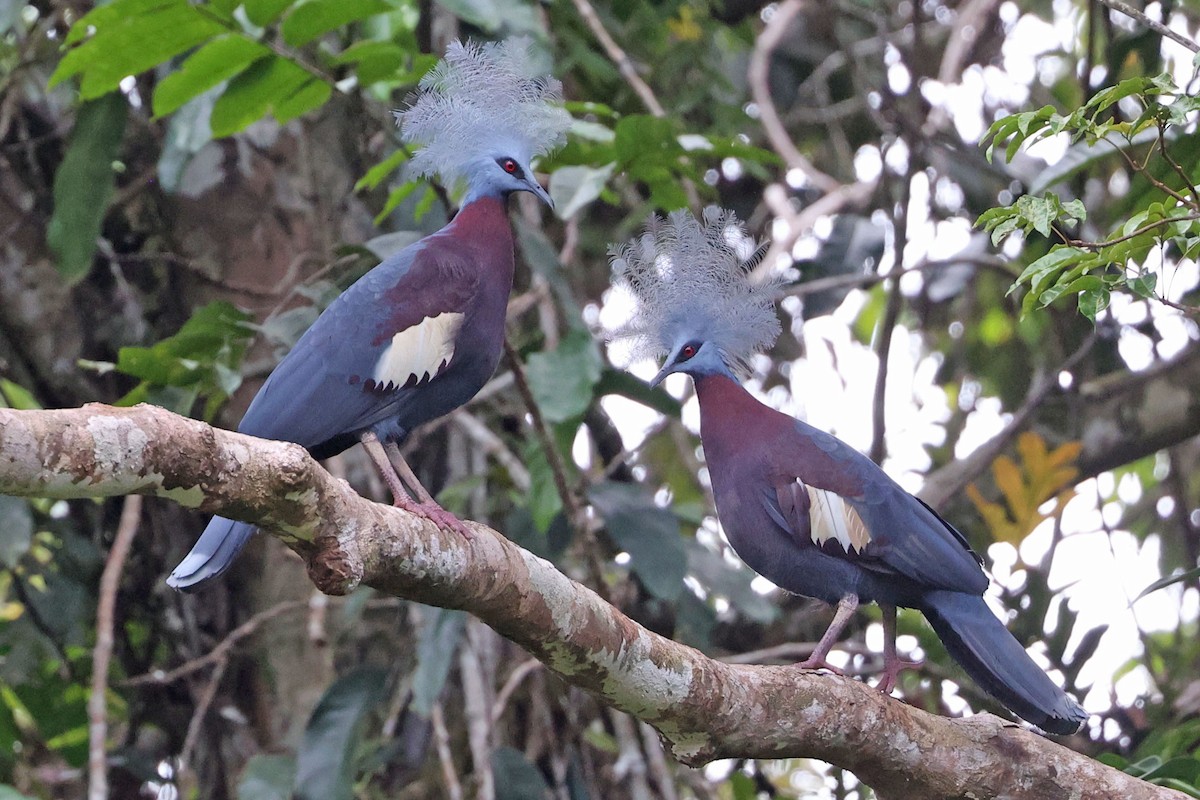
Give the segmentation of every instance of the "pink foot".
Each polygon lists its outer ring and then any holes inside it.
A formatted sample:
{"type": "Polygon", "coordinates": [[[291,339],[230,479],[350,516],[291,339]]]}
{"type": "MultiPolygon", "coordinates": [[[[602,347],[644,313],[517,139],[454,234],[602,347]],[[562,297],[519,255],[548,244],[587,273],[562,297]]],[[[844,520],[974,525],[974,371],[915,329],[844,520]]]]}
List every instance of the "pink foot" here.
{"type": "Polygon", "coordinates": [[[396,495],[392,505],[408,512],[428,519],[441,528],[445,528],[453,531],[468,539],[472,539],[475,535],[465,524],[452,513],[447,511],[434,501],[418,503],[406,496],[396,495]]]}
{"type": "Polygon", "coordinates": [[[844,670],[831,664],[822,657],[811,657],[794,665],[798,668],[805,670],[826,670],[840,676],[845,676],[844,670]]]}
{"type": "Polygon", "coordinates": [[[891,659],[885,659],[885,665],[876,688],[884,694],[891,694],[897,683],[899,673],[907,669],[916,669],[923,666],[923,661],[907,661],[896,657],[891,659]]]}
{"type": "Polygon", "coordinates": [[[418,513],[420,513],[440,527],[454,531],[467,539],[474,539],[474,534],[466,524],[452,513],[446,510],[434,501],[417,504],[418,513]]]}

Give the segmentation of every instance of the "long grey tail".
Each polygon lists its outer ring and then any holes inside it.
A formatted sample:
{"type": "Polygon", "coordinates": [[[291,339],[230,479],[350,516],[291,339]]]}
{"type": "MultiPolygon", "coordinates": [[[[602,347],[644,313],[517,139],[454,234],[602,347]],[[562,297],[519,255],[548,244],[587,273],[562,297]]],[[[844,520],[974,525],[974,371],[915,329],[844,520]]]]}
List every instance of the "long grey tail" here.
{"type": "Polygon", "coordinates": [[[168,586],[187,592],[196,590],[205,582],[219,575],[227,569],[255,530],[253,525],[216,516],[212,518],[199,539],[188,554],[175,568],[167,580],[168,586]]]}
{"type": "Polygon", "coordinates": [[[1087,712],[1051,680],[990,610],[982,597],[951,591],[935,591],[925,594],[921,609],[950,654],[977,684],[1020,717],[1050,733],[1067,734],[1076,732],[1087,719],[1087,712]]]}

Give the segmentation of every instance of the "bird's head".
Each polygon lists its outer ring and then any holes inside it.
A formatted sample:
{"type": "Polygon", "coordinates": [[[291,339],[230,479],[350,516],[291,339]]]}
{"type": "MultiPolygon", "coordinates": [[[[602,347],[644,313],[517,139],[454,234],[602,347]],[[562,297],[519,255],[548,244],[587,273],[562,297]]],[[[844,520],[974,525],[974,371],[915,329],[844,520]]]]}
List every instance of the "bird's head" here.
{"type": "Polygon", "coordinates": [[[674,212],[665,219],[652,218],[645,234],[623,245],[611,248],[615,289],[626,296],[633,312],[628,322],[610,336],[630,343],[632,360],[668,354],[666,362],[651,384],[656,385],[672,372],[682,372],[695,377],[720,373],[733,378],[749,373],[749,359],[773,343],[780,330],[774,303],[779,284],[777,278],[756,279],[753,273],[760,250],[731,212],[708,208],[700,220],[685,211],[674,212]]]}
{"type": "Polygon", "coordinates": [[[488,196],[503,198],[516,191],[529,191],[553,210],[554,205],[550,195],[537,180],[530,166],[531,159],[512,146],[491,149],[485,154],[470,160],[463,172],[468,191],[463,200],[464,205],[475,199],[488,196]]]}
{"type": "Polygon", "coordinates": [[[504,197],[515,191],[529,191],[551,206],[549,194],[535,181],[531,167],[534,156],[544,155],[562,144],[572,119],[561,104],[561,84],[537,68],[529,43],[514,39],[499,43],[451,43],[443,60],[422,79],[417,93],[410,100],[409,107],[397,113],[404,141],[416,148],[406,169],[410,177],[438,176],[448,188],[466,187],[464,204],[480,197],[504,197]]]}
{"type": "Polygon", "coordinates": [[[688,339],[674,348],[670,353],[663,367],[650,382],[651,387],[656,387],[669,375],[677,372],[687,374],[695,378],[705,375],[720,374],[736,379],[724,356],[716,345],[702,339],[688,339]]]}

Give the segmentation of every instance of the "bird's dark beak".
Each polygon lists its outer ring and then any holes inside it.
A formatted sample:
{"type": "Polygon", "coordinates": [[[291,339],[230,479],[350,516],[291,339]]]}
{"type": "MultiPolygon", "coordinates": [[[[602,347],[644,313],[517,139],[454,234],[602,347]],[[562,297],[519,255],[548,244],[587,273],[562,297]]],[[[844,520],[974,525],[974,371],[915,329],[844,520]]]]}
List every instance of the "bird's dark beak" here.
{"type": "Polygon", "coordinates": [[[668,361],[649,383],[650,387],[655,388],[673,371],[675,364],[673,360],[668,360],[668,361]]]}
{"type": "Polygon", "coordinates": [[[543,188],[534,176],[531,175],[525,179],[530,192],[540,199],[553,211],[555,206],[553,201],[547,190],[543,188]]]}

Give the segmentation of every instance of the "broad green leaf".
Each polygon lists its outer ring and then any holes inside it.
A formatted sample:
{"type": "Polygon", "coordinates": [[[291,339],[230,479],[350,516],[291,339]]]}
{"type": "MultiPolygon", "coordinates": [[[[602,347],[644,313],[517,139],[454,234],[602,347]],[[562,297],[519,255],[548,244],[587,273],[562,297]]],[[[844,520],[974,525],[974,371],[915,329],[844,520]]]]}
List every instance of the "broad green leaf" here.
{"type": "Polygon", "coordinates": [[[495,779],[495,800],[541,800],[548,794],[549,789],[539,769],[528,761],[521,752],[511,747],[503,746],[492,752],[491,765],[495,779]]]}
{"type": "Polygon", "coordinates": [[[412,678],[412,709],[428,719],[445,685],[466,624],[466,615],[463,611],[430,607],[425,607],[424,619],[417,648],[417,665],[412,678]]]}
{"type": "Polygon", "coordinates": [[[496,0],[437,0],[437,3],[458,18],[488,33],[493,33],[497,31],[504,21],[504,15],[500,5],[496,0]]]}
{"type": "Polygon", "coordinates": [[[269,55],[271,51],[266,46],[236,34],[229,34],[211,40],[192,53],[182,64],[179,69],[166,76],[155,88],[152,100],[154,114],[159,117],[172,113],[185,103],[223,82],[235,76],[259,58],[269,55]]]}
{"type": "Polygon", "coordinates": [[[222,300],[198,309],[176,334],[149,347],[128,347],[120,349],[116,367],[120,371],[141,379],[141,383],[119,401],[118,405],[131,405],[141,402],[152,402],[183,414],[190,413],[196,398],[202,393],[209,397],[203,415],[210,420],[223,400],[240,385],[241,377],[238,370],[247,345],[254,336],[254,328],[247,323],[250,317],[222,300]]]}
{"type": "Polygon", "coordinates": [[[295,0],[245,0],[244,6],[248,19],[254,24],[260,27],[264,27],[278,19],[288,8],[292,6],[295,0]]]}
{"type": "Polygon", "coordinates": [[[270,56],[258,60],[231,80],[226,90],[216,102],[211,117],[212,137],[221,138],[242,130],[268,113],[272,113],[280,122],[284,122],[322,104],[330,96],[331,87],[291,61],[275,56],[270,56]]]}
{"type": "Polygon", "coordinates": [[[55,174],[54,183],[54,209],[47,232],[48,243],[58,257],[58,271],[71,284],[84,277],[90,269],[96,245],[114,186],[113,168],[123,136],[128,108],[125,98],[118,92],[85,104],[80,107],[67,151],[55,174]]]}
{"type": "Polygon", "coordinates": [[[34,527],[33,518],[27,501],[21,498],[0,495],[0,565],[10,569],[15,567],[28,550],[33,541],[34,527]]]}
{"type": "Polygon", "coordinates": [[[300,47],[312,41],[325,33],[363,19],[393,10],[391,5],[383,0],[310,0],[295,8],[285,19],[282,25],[283,38],[292,47],[300,47]]]}
{"type": "Polygon", "coordinates": [[[1021,284],[1028,283],[1032,285],[1031,291],[1039,293],[1042,285],[1066,267],[1071,261],[1078,258],[1080,254],[1077,249],[1060,245],[1055,247],[1045,255],[1036,260],[1027,267],[1008,291],[1009,295],[1021,284]]]}
{"type": "Polygon", "coordinates": [[[332,86],[322,79],[314,77],[310,77],[289,94],[276,103],[273,112],[276,119],[281,123],[285,123],[321,106],[329,99],[332,93],[332,86]]]}
{"type": "Polygon", "coordinates": [[[407,53],[394,43],[386,41],[360,41],[345,49],[331,61],[335,64],[354,64],[359,83],[364,86],[382,80],[395,78],[407,53]]]}
{"type": "Polygon", "coordinates": [[[535,437],[530,437],[526,444],[523,459],[530,473],[531,484],[527,499],[528,509],[536,529],[541,533],[547,533],[555,519],[563,510],[561,498],[557,488],[552,470],[544,450],[535,437]]]}
{"type": "Polygon", "coordinates": [[[556,214],[563,220],[568,220],[576,213],[599,197],[616,167],[614,162],[597,169],[585,166],[565,166],[554,171],[550,178],[549,191],[555,205],[556,214]]]}
{"type": "Polygon", "coordinates": [[[605,518],[605,528],[612,541],[630,556],[630,568],[652,594],[666,600],[673,600],[679,596],[688,567],[687,553],[680,532],[678,519],[668,510],[657,506],[643,488],[614,482],[605,482],[592,487],[588,494],[589,499],[605,518]]]}
{"type": "Polygon", "coordinates": [[[387,674],[385,670],[372,667],[361,667],[337,679],[324,693],[311,715],[296,757],[295,797],[299,800],[353,800],[357,750],[369,716],[384,699],[387,674]]]}
{"type": "Polygon", "coordinates": [[[581,416],[591,403],[596,385],[600,378],[602,362],[593,338],[584,331],[572,330],[564,337],[554,351],[530,354],[527,367],[528,377],[531,390],[545,419],[554,423],[566,421],[581,416]]]}
{"type": "Polygon", "coordinates": [[[296,756],[290,755],[256,755],[247,762],[239,781],[237,796],[238,800],[291,800],[296,771],[296,756]]]}
{"type": "Polygon", "coordinates": [[[147,71],[227,30],[221,23],[204,14],[185,0],[117,0],[82,17],[72,28],[67,44],[75,44],[62,59],[50,79],[51,87],[75,75],[81,75],[80,96],[85,100],[97,98],[114,90],[125,77],[147,71]]]}
{"type": "MultiPolygon", "coordinates": [[[[369,169],[364,176],[357,181],[354,188],[356,192],[365,189],[374,189],[384,180],[408,160],[408,153],[403,150],[397,150],[382,161],[369,169]]],[[[406,184],[411,187],[409,192],[416,188],[417,183],[406,184]]]]}
{"type": "Polygon", "coordinates": [[[692,538],[683,540],[687,551],[688,570],[710,593],[726,598],[732,606],[749,619],[764,624],[774,621],[779,616],[779,608],[767,597],[751,587],[756,574],[744,566],[732,564],[720,553],[712,550],[692,538]]]}
{"type": "Polygon", "coordinates": [[[643,405],[659,413],[676,418],[681,415],[681,404],[666,392],[656,388],[652,388],[645,382],[624,370],[618,370],[606,367],[602,372],[601,377],[595,388],[595,394],[599,396],[610,394],[620,395],[643,405]]]}
{"type": "Polygon", "coordinates": [[[1078,297],[1078,309],[1081,314],[1094,323],[1099,313],[1108,307],[1110,300],[1110,293],[1106,288],[1083,291],[1078,297]]]}
{"type": "Polygon", "coordinates": [[[23,794],[18,791],[13,787],[8,785],[0,785],[0,800],[36,800],[36,799],[23,794]]]}
{"type": "Polygon", "coordinates": [[[22,410],[33,410],[42,409],[41,405],[30,391],[10,380],[0,378],[0,407],[4,407],[22,410]]]}

